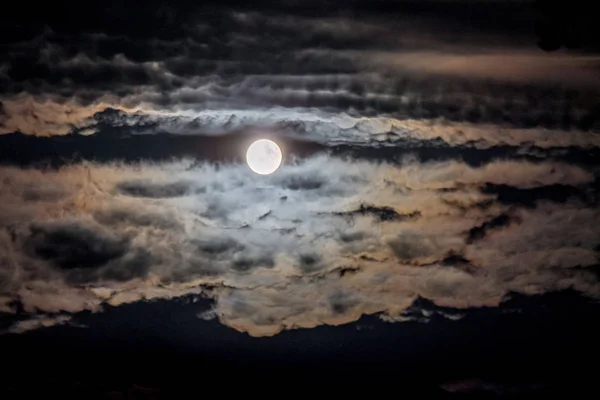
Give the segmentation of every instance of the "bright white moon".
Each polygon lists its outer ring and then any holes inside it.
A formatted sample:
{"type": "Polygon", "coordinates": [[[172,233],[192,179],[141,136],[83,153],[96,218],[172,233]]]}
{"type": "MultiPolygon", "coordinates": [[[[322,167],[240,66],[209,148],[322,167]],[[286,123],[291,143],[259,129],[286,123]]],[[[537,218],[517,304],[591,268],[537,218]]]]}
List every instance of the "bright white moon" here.
{"type": "Polygon", "coordinates": [[[266,139],[260,139],[250,145],[247,151],[246,157],[248,165],[252,170],[258,174],[265,175],[271,174],[278,169],[282,161],[282,153],[278,145],[273,141],[266,139]]]}

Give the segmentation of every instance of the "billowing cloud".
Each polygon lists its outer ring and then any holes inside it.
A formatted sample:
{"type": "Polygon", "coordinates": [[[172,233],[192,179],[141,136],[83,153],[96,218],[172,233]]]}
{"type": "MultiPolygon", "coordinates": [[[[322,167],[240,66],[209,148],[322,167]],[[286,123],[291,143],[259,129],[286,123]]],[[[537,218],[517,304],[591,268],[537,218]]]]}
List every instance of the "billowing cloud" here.
{"type": "Polygon", "coordinates": [[[460,161],[422,162],[408,158],[399,165],[343,159],[322,155],[287,164],[272,176],[256,176],[245,165],[231,164],[218,166],[183,160],[165,163],[113,164],[81,163],[54,170],[2,168],[1,268],[3,312],[14,312],[13,303],[37,317],[13,328],[13,332],[52,324],[45,320],[82,311],[148,299],[177,297],[196,292],[215,299],[214,309],[206,316],[216,316],[222,323],[255,336],[272,335],[284,329],[351,322],[366,314],[379,314],[389,322],[412,317],[406,314],[416,298],[425,298],[440,306],[455,308],[497,306],[510,291],[528,294],[571,288],[591,297],[600,297],[600,285],[590,267],[598,263],[598,209],[576,195],[562,203],[539,197],[532,208],[498,201],[498,195],[487,191],[490,183],[522,191],[559,184],[584,190],[593,186],[595,175],[579,167],[555,162],[495,161],[475,168],[460,161]]]}

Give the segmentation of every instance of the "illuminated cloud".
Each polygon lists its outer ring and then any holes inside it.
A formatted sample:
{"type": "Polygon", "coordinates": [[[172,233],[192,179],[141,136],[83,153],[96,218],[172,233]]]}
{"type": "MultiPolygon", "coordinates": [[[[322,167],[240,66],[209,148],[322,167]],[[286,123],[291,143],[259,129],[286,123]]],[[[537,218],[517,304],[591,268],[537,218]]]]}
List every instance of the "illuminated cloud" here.
{"type": "MultiPolygon", "coordinates": [[[[28,312],[51,316],[87,310],[101,311],[103,304],[117,305],[146,299],[171,298],[193,293],[208,295],[216,301],[213,312],[222,323],[255,336],[272,335],[283,329],[345,323],[357,320],[361,315],[381,313],[387,320],[399,320],[418,296],[441,306],[457,308],[497,306],[508,292],[539,293],[571,287],[594,298],[600,295],[600,287],[588,267],[597,263],[598,211],[576,196],[564,204],[540,199],[534,209],[497,202],[497,195],[484,193],[490,182],[520,190],[559,184],[582,188],[592,183],[595,176],[579,167],[552,162],[497,161],[474,168],[459,161],[422,163],[412,159],[398,165],[316,156],[294,164],[283,165],[277,174],[265,177],[254,174],[244,165],[199,165],[189,161],[158,164],[78,164],[55,170],[2,168],[2,254],[3,298],[19,303],[28,312]],[[504,223],[492,222],[506,214],[504,223]]],[[[3,311],[11,311],[6,300],[3,311]]],[[[32,321],[34,327],[47,325],[32,321]]]]}

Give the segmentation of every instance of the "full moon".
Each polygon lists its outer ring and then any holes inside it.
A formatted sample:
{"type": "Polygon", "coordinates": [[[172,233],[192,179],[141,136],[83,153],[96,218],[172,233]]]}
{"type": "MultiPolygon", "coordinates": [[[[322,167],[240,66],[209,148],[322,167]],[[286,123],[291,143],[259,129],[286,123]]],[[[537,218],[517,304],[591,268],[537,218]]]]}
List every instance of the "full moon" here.
{"type": "Polygon", "coordinates": [[[278,145],[273,141],[266,139],[261,139],[252,143],[247,150],[246,159],[249,167],[256,173],[262,175],[269,175],[276,171],[279,167],[282,161],[282,152],[278,145]]]}

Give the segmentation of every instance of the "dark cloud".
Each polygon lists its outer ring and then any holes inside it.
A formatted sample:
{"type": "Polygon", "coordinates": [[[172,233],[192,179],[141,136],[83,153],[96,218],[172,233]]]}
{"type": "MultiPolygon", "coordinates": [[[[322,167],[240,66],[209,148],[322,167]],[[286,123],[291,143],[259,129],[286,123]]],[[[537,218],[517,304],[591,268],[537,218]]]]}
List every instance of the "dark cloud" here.
{"type": "Polygon", "coordinates": [[[361,204],[359,208],[356,210],[345,212],[336,213],[335,215],[346,216],[350,217],[357,215],[370,215],[376,218],[380,221],[400,221],[414,218],[418,218],[421,212],[417,211],[410,213],[404,214],[400,214],[395,210],[391,207],[387,207],[383,206],[379,207],[370,205],[361,204]]]}
{"type": "Polygon", "coordinates": [[[48,261],[61,269],[88,268],[96,268],[124,255],[128,249],[128,244],[126,239],[115,235],[110,232],[89,224],[84,224],[77,222],[56,221],[47,223],[35,223],[30,226],[31,233],[27,240],[26,245],[35,256],[48,261]]]}
{"type": "Polygon", "coordinates": [[[275,264],[274,256],[267,250],[250,247],[237,240],[230,237],[225,236],[223,237],[216,237],[199,240],[192,240],[191,243],[195,251],[193,265],[183,274],[193,275],[198,273],[203,274],[218,274],[228,267],[219,267],[214,263],[221,262],[231,266],[232,271],[243,272],[250,272],[255,268],[272,268],[275,264]]]}
{"type": "Polygon", "coordinates": [[[157,227],[161,229],[171,229],[175,230],[183,228],[180,222],[176,220],[176,216],[167,214],[147,212],[141,212],[134,209],[122,207],[123,208],[116,208],[96,211],[93,216],[96,221],[105,225],[120,225],[122,224],[130,226],[143,227],[148,226],[153,227],[157,227]]]}
{"type": "MultiPolygon", "coordinates": [[[[427,7],[404,1],[380,4],[377,9],[362,2],[346,6],[360,13],[360,20],[329,5],[320,14],[313,11],[323,5],[267,6],[252,11],[242,4],[193,6],[187,3],[132,13],[115,21],[106,19],[116,10],[129,10],[129,6],[109,5],[95,13],[85,10],[90,23],[81,25],[56,13],[42,14],[24,24],[8,19],[2,29],[10,29],[0,50],[6,61],[0,66],[1,112],[0,133],[19,132],[41,136],[97,131],[100,125],[123,127],[124,119],[130,132],[145,130],[151,132],[203,133],[216,128],[226,132],[230,122],[246,126],[249,121],[210,121],[197,115],[208,110],[297,110],[340,112],[356,117],[385,117],[431,121],[442,126],[448,121],[531,129],[536,128],[594,131],[599,123],[597,73],[599,60],[588,54],[545,54],[523,44],[536,42],[532,27],[536,11],[526,2],[468,2],[469,8],[458,2],[427,2],[427,7]],[[103,115],[109,109],[122,110],[127,116],[103,115]],[[379,11],[386,9],[396,12],[395,18],[379,11]]],[[[289,128],[297,123],[282,117],[276,121],[258,121],[289,128]]],[[[75,3],[63,12],[68,15],[81,6],[75,3]]]]}
{"type": "Polygon", "coordinates": [[[226,220],[231,211],[226,204],[224,204],[217,199],[214,201],[209,203],[206,208],[202,213],[202,216],[206,217],[210,219],[215,219],[226,220]]]}
{"type": "Polygon", "coordinates": [[[197,240],[193,242],[193,246],[197,246],[198,250],[211,256],[219,256],[225,253],[241,251],[245,249],[245,246],[232,238],[225,237],[223,238],[216,238],[208,240],[203,241],[197,240]]]}
{"type": "Polygon", "coordinates": [[[485,222],[481,225],[476,227],[471,228],[468,232],[467,237],[467,243],[472,243],[483,238],[489,230],[507,226],[514,222],[518,223],[518,219],[516,222],[509,214],[504,213],[497,216],[490,220],[485,222]]]}
{"type": "Polygon", "coordinates": [[[117,184],[117,190],[122,193],[131,196],[137,197],[160,198],[177,197],[184,196],[190,189],[189,185],[185,182],[178,182],[163,184],[151,182],[139,181],[128,181],[117,184]]]}
{"type": "Polygon", "coordinates": [[[65,277],[68,282],[74,284],[87,284],[97,282],[115,281],[116,282],[127,282],[138,278],[142,278],[146,277],[152,266],[156,264],[158,260],[148,250],[136,248],[129,251],[122,257],[116,260],[106,264],[100,268],[94,269],[83,269],[79,267],[69,271],[65,277]]]}
{"type": "Polygon", "coordinates": [[[341,292],[336,292],[329,297],[330,307],[331,305],[332,311],[336,314],[342,314],[348,311],[348,309],[358,304],[357,300],[347,293],[341,292]]]}
{"type": "MultiPolygon", "coordinates": [[[[284,164],[276,175],[257,177],[245,165],[234,163],[213,164],[180,159],[165,163],[76,163],[56,169],[1,167],[0,268],[3,282],[0,309],[14,314],[14,299],[19,299],[25,314],[39,311],[51,318],[45,323],[31,322],[32,328],[48,325],[56,313],[71,313],[86,310],[100,311],[105,303],[114,306],[146,299],[171,298],[196,293],[215,299],[215,314],[222,323],[255,336],[273,335],[281,330],[325,324],[338,325],[358,319],[362,314],[377,314],[388,321],[428,320],[432,315],[404,315],[416,296],[453,308],[496,307],[508,292],[539,293],[570,287],[593,298],[598,293],[597,279],[591,266],[597,265],[597,211],[594,204],[571,200],[560,203],[539,197],[533,207],[498,200],[498,194],[485,192],[491,183],[524,190],[559,184],[595,193],[594,175],[578,166],[550,161],[495,161],[474,166],[455,160],[421,162],[413,158],[395,164],[319,155],[284,164]],[[289,187],[299,176],[324,182],[321,187],[289,187]],[[55,188],[62,196],[22,196],[33,189],[55,188]],[[114,189],[125,183],[135,182],[134,195],[114,189]],[[168,196],[179,185],[184,182],[186,195],[168,196]],[[501,215],[519,223],[505,225],[501,215]]],[[[459,318],[458,313],[445,312],[442,318],[459,318]]]]}
{"type": "Polygon", "coordinates": [[[28,201],[41,201],[54,202],[59,200],[64,197],[65,193],[61,188],[53,187],[32,187],[23,191],[23,200],[27,202],[28,201]]]}
{"type": "Polygon", "coordinates": [[[157,260],[148,250],[136,248],[116,263],[114,263],[99,271],[97,279],[112,280],[122,282],[131,281],[132,279],[146,277],[153,264],[156,264],[157,260]]]}
{"type": "Polygon", "coordinates": [[[365,238],[366,234],[363,232],[353,232],[349,233],[342,233],[340,234],[340,238],[342,241],[347,243],[361,240],[365,238]]]}
{"type": "Polygon", "coordinates": [[[26,22],[0,15],[0,163],[0,277],[2,281],[0,312],[15,313],[14,298],[19,300],[25,314],[48,314],[21,325],[35,328],[67,322],[56,315],[163,298],[202,295],[215,299],[213,314],[221,323],[255,336],[273,335],[285,329],[344,324],[369,313],[390,321],[460,318],[461,313],[449,310],[499,306],[508,293],[538,294],[570,288],[595,299],[600,296],[593,268],[598,262],[597,154],[600,147],[597,73],[600,62],[593,49],[546,54],[534,48],[533,10],[527,2],[477,1],[400,1],[375,3],[351,0],[343,13],[332,1],[254,5],[176,2],[168,5],[78,4],[28,9],[26,22]],[[274,138],[284,150],[285,162],[275,175],[257,177],[243,164],[245,148],[256,137],[274,138]],[[414,302],[417,298],[448,309],[433,311],[414,302]]]}
{"type": "Polygon", "coordinates": [[[238,271],[247,271],[253,268],[262,267],[270,268],[274,266],[275,262],[272,256],[268,255],[261,255],[256,257],[252,257],[244,255],[237,256],[233,260],[233,268],[238,271]]]}
{"type": "Polygon", "coordinates": [[[325,178],[321,176],[313,174],[308,175],[306,174],[299,174],[297,175],[293,175],[287,176],[281,180],[282,186],[289,189],[294,190],[312,190],[319,189],[326,184],[325,178]]]}
{"type": "Polygon", "coordinates": [[[445,254],[462,246],[461,242],[455,238],[422,234],[407,233],[403,233],[396,238],[389,240],[388,244],[399,262],[411,264],[429,264],[443,259],[445,254]]]}

